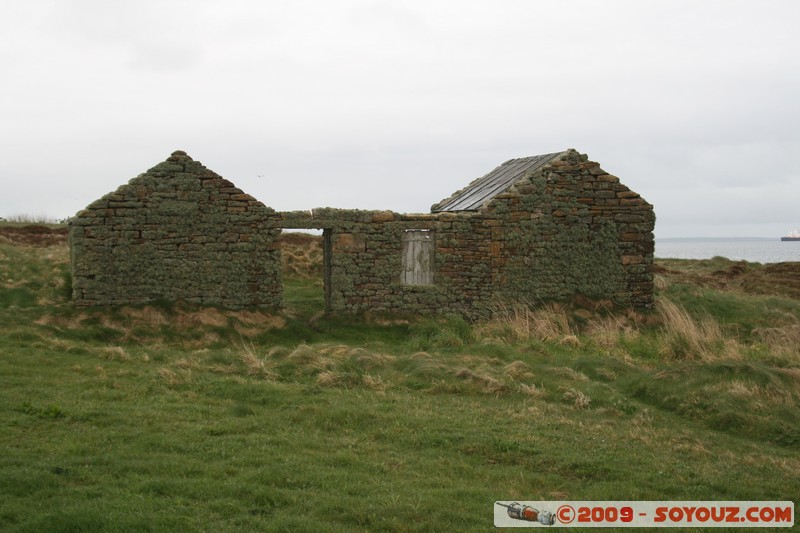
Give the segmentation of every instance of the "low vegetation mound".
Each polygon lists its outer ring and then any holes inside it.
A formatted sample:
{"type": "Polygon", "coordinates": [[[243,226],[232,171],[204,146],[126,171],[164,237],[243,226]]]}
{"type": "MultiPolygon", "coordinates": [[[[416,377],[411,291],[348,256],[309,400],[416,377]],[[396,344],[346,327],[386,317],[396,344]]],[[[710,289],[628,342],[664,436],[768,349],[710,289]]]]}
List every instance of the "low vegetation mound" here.
{"type": "Polygon", "coordinates": [[[32,225],[24,224],[0,223],[0,243],[37,246],[51,246],[66,243],[67,235],[67,227],[64,225],[44,225],[38,224],[32,225]]]}
{"type": "Polygon", "coordinates": [[[741,261],[734,261],[720,257],[707,260],[657,259],[655,266],[655,273],[661,277],[661,282],[682,283],[726,291],[739,292],[749,294],[781,296],[800,300],[800,262],[788,262],[764,264],[741,261]]]}

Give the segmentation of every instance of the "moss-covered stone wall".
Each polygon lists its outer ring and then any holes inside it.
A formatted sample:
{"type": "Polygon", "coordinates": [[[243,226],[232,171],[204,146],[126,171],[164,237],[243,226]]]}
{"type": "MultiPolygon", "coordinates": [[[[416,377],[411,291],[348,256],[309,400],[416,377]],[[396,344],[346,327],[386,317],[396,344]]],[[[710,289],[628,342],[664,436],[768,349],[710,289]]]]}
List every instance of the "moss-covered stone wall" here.
{"type": "Polygon", "coordinates": [[[443,313],[468,313],[462,289],[453,284],[446,274],[446,258],[437,249],[434,255],[435,267],[435,284],[422,286],[404,285],[401,280],[404,231],[412,230],[427,230],[438,231],[439,221],[435,215],[403,215],[388,211],[345,210],[325,208],[310,211],[276,213],[271,222],[275,227],[325,229],[330,240],[328,308],[333,311],[353,313],[367,311],[409,312],[426,314],[443,313]]]}
{"type": "Polygon", "coordinates": [[[546,166],[534,172],[494,199],[484,210],[487,223],[494,224],[492,238],[493,249],[492,260],[493,283],[497,296],[502,299],[530,302],[562,298],[577,294],[597,299],[608,299],[619,305],[634,307],[650,307],[653,302],[653,278],[652,269],[654,245],[653,231],[655,220],[653,206],[585,156],[571,149],[546,166]]]}
{"type": "Polygon", "coordinates": [[[326,228],[330,242],[329,310],[338,311],[405,311],[419,313],[457,313],[472,317],[485,315],[497,301],[533,303],[580,294],[590,298],[609,300],[620,306],[649,307],[653,301],[653,228],[655,219],[652,206],[585,156],[572,149],[526,177],[476,212],[445,212],[433,214],[398,214],[393,212],[326,209],[275,214],[271,223],[278,228],[326,228]],[[435,242],[433,284],[418,286],[401,283],[404,231],[429,230],[435,242]]]}
{"type": "Polygon", "coordinates": [[[73,278],[73,297],[76,305],[107,305],[134,304],[157,300],[182,301],[233,308],[252,307],[279,307],[281,303],[280,251],[276,241],[280,231],[266,222],[275,212],[181,151],[176,151],[168,159],[93,203],[71,219],[69,235],[73,278]]]}
{"type": "Polygon", "coordinates": [[[633,307],[649,307],[653,301],[653,229],[655,218],[651,205],[583,155],[571,149],[521,179],[477,211],[406,214],[383,211],[326,209],[277,213],[179,151],[165,161],[87,207],[70,222],[74,298],[78,305],[130,304],[160,299],[232,307],[280,307],[281,299],[280,250],[277,239],[282,228],[316,228],[325,230],[327,310],[343,312],[383,311],[433,314],[456,313],[472,317],[484,315],[498,301],[531,303],[580,295],[633,307]],[[403,270],[409,268],[409,251],[403,249],[410,231],[432,245],[430,275],[403,277],[403,270]],[[425,284],[408,284],[408,279],[426,280],[425,284]]]}

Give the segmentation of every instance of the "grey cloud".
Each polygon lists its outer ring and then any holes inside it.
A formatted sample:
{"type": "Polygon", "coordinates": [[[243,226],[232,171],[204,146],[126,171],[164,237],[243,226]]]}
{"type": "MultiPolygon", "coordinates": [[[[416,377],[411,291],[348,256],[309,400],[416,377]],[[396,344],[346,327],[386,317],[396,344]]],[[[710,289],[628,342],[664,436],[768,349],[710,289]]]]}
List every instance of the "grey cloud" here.
{"type": "Polygon", "coordinates": [[[65,217],[180,148],[274,207],[290,210],[324,205],[420,211],[507,159],[573,147],[585,152],[656,205],[659,235],[684,231],[689,219],[714,231],[747,223],[771,233],[800,224],[790,207],[800,180],[787,158],[800,150],[800,108],[796,96],[800,91],[800,2],[780,1],[759,4],[735,1],[606,1],[519,2],[515,1],[293,2],[143,0],[135,3],[77,0],[33,1],[0,5],[0,66],[5,74],[0,103],[0,180],[15,192],[0,198],[0,215],[43,211],[65,217]]]}

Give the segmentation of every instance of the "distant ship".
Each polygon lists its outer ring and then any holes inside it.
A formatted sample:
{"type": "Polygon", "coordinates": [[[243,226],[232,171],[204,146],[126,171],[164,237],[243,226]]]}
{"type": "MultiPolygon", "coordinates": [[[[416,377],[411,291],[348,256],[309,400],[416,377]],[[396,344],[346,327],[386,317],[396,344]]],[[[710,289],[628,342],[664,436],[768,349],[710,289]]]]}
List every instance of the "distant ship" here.
{"type": "Polygon", "coordinates": [[[783,237],[781,237],[781,241],[800,241],[800,231],[796,230],[790,230],[788,235],[783,237]]]}

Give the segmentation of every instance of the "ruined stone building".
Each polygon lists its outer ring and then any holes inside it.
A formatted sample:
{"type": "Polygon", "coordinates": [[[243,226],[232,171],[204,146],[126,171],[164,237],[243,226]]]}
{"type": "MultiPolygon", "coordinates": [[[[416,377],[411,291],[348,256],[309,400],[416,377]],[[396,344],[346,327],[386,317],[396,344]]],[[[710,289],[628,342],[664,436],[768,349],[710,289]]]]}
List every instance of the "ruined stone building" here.
{"type": "Polygon", "coordinates": [[[457,313],[474,318],[490,309],[496,302],[532,304],[576,295],[609,300],[620,306],[649,307],[653,301],[653,207],[642,198],[574,149],[562,152],[510,160],[433,207],[430,214],[402,214],[386,211],[341,210],[328,208],[296,212],[275,212],[178,150],[164,162],[88,206],[72,219],[70,229],[74,299],[78,305],[134,304],[159,299],[232,307],[280,307],[281,301],[280,249],[277,239],[282,228],[323,229],[325,305],[330,312],[399,311],[418,313],[457,313]]]}

